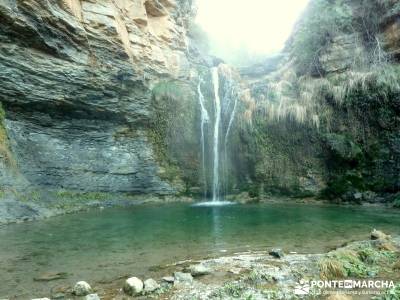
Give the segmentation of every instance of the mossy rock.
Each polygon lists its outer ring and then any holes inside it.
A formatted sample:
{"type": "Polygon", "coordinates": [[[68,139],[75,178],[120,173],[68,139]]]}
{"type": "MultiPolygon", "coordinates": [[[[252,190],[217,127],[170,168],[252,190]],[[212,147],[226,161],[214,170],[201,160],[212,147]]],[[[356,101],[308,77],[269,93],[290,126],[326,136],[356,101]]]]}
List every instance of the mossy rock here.
{"type": "Polygon", "coordinates": [[[155,158],[161,166],[159,176],[173,185],[182,194],[185,190],[185,183],[192,186],[197,184],[199,176],[198,172],[200,163],[198,155],[199,141],[196,128],[197,122],[197,108],[196,94],[193,86],[186,82],[173,80],[158,83],[152,90],[152,107],[153,115],[148,137],[153,146],[155,158]]]}
{"type": "Polygon", "coordinates": [[[356,143],[348,136],[343,135],[339,134],[332,133],[326,135],[325,138],[327,144],[332,152],[339,158],[346,161],[352,161],[359,160],[363,154],[361,147],[356,143]]]}

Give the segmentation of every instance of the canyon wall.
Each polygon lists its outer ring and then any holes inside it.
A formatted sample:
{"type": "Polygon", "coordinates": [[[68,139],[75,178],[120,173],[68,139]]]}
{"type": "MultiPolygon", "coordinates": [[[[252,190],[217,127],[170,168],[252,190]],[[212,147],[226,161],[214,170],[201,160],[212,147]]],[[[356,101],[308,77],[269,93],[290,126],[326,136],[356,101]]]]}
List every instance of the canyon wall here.
{"type": "MultiPolygon", "coordinates": [[[[192,0],[67,0],[63,1],[31,0],[7,0],[0,3],[0,99],[2,106],[0,113],[0,182],[2,190],[36,189],[145,194],[202,196],[205,189],[210,194],[213,147],[214,93],[209,67],[218,65],[222,60],[206,56],[206,41],[200,30],[193,28],[194,12],[192,0]],[[198,100],[198,85],[200,81],[210,119],[205,134],[207,172],[202,174],[200,135],[201,112],[198,100]]],[[[400,6],[393,0],[313,0],[297,25],[283,52],[264,63],[241,69],[241,76],[233,76],[238,99],[237,110],[232,124],[222,124],[221,129],[231,128],[220,154],[224,163],[219,171],[223,194],[248,194],[253,200],[273,195],[300,197],[314,196],[349,201],[385,201],[397,193],[400,187],[399,87],[400,69],[399,64],[400,6]]],[[[220,73],[220,99],[232,100],[230,81],[220,73]]]]}
{"type": "MultiPolygon", "coordinates": [[[[152,89],[163,81],[175,81],[187,86],[197,70],[192,68],[188,52],[187,22],[192,15],[191,1],[157,0],[61,0],[57,1],[37,0],[7,0],[0,3],[0,100],[2,104],[1,159],[1,183],[4,188],[36,187],[90,191],[169,194],[178,192],[176,186],[161,178],[165,171],[152,143],[152,132],[156,111],[152,89]]],[[[189,109],[197,109],[194,102],[189,109]]]]}
{"type": "Polygon", "coordinates": [[[315,196],[342,201],[400,201],[400,175],[400,91],[399,38],[400,7],[397,1],[338,0],[332,1],[313,0],[297,25],[278,64],[275,57],[261,65],[242,69],[243,84],[248,86],[248,96],[243,105],[242,119],[247,120],[247,126],[240,131],[242,155],[238,160],[243,165],[248,166],[246,178],[248,191],[256,197],[262,194],[288,195],[296,197],[315,196]]]}

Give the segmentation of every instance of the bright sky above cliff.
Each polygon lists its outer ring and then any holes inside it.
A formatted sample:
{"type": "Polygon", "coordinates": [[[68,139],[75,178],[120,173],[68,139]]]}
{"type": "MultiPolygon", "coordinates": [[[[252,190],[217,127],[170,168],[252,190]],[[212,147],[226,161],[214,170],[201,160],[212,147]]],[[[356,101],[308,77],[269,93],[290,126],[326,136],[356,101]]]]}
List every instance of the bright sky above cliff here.
{"type": "Polygon", "coordinates": [[[219,47],[224,47],[233,49],[244,48],[252,52],[263,54],[276,52],[282,49],[292,30],[295,23],[310,0],[201,0],[197,0],[198,10],[197,21],[202,28],[209,34],[212,42],[217,43],[219,47]]]}

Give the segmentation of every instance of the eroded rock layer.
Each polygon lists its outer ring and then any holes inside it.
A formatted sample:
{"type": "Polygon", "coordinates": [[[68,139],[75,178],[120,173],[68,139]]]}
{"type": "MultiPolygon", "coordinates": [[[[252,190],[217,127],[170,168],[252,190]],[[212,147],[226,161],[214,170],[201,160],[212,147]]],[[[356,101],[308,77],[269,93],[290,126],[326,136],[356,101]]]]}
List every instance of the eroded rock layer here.
{"type": "MultiPolygon", "coordinates": [[[[159,80],[187,80],[190,75],[190,66],[187,54],[186,19],[190,14],[190,5],[184,1],[177,3],[172,0],[101,0],[97,1],[81,0],[48,1],[43,0],[8,0],[0,2],[0,86],[1,92],[0,97],[6,116],[4,123],[10,141],[4,141],[17,163],[17,172],[3,172],[3,184],[10,184],[10,176],[23,175],[29,184],[48,187],[82,190],[131,192],[172,193],[174,188],[158,176],[160,168],[148,137],[153,113],[151,89],[159,80]]],[[[3,161],[5,170],[11,168],[3,161]]]]}

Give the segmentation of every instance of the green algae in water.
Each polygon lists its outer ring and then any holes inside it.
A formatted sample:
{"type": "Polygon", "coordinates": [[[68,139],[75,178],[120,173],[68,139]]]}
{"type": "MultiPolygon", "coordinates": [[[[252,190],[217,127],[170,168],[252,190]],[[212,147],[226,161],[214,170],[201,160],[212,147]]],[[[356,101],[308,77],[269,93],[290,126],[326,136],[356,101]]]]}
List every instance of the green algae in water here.
{"type": "Polygon", "coordinates": [[[62,285],[73,285],[76,281],[85,280],[92,284],[130,275],[146,278],[151,275],[156,277],[166,275],[158,266],[186,259],[217,255],[224,251],[232,252],[248,250],[260,250],[278,246],[288,251],[315,253],[324,252],[347,241],[368,238],[368,234],[374,227],[393,235],[400,234],[400,221],[399,212],[375,208],[299,205],[285,204],[238,205],[218,207],[192,207],[186,204],[169,204],[169,205],[125,207],[58,217],[42,221],[0,227],[0,298],[10,298],[25,299],[31,296],[40,297],[49,296],[52,288],[62,285]],[[42,274],[60,272],[68,274],[68,278],[47,282],[34,282],[34,278],[42,274]],[[159,270],[156,274],[151,270],[159,270]]]}

